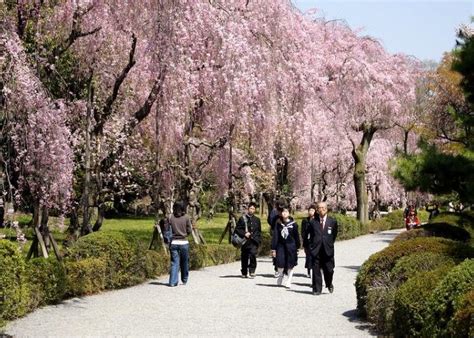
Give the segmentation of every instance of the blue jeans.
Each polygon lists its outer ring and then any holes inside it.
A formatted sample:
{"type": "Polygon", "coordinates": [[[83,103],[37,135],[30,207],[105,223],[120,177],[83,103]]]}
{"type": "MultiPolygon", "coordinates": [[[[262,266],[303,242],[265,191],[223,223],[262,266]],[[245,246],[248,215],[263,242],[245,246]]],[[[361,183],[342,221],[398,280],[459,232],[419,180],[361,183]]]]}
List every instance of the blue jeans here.
{"type": "Polygon", "coordinates": [[[170,286],[176,286],[178,283],[178,277],[179,269],[181,272],[181,280],[183,284],[187,283],[188,278],[189,274],[189,244],[179,245],[175,245],[171,244],[170,249],[171,263],[169,283],[170,286]]]}

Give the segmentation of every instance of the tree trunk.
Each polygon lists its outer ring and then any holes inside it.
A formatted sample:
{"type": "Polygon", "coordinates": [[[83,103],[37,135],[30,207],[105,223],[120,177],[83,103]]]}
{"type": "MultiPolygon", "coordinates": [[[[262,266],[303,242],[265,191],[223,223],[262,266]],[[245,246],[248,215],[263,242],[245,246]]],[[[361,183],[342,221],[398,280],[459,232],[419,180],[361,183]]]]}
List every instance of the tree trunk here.
{"type": "Polygon", "coordinates": [[[96,221],[92,229],[93,232],[99,231],[102,225],[105,218],[105,208],[104,203],[100,203],[98,209],[98,213],[96,221]]]}
{"type": "Polygon", "coordinates": [[[89,211],[90,201],[91,172],[91,126],[93,98],[93,91],[92,80],[90,83],[86,120],[85,141],[85,168],[84,183],[82,199],[82,207],[83,219],[81,229],[81,235],[89,234],[91,231],[89,223],[90,219],[89,211]]]}
{"type": "Polygon", "coordinates": [[[367,224],[369,220],[368,205],[368,199],[366,181],[366,159],[370,144],[376,129],[370,126],[362,128],[363,134],[361,142],[356,146],[353,142],[353,148],[352,155],[355,162],[354,173],[353,177],[357,204],[357,218],[362,224],[367,224]]]}

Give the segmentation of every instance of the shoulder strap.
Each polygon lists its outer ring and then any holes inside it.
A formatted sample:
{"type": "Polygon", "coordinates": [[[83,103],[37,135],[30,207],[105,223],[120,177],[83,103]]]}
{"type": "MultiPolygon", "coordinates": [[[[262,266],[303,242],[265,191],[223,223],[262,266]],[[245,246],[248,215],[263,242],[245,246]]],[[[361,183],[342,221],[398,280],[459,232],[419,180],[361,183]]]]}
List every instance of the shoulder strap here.
{"type": "Polygon", "coordinates": [[[243,216],[245,227],[245,231],[247,234],[248,230],[247,216],[245,213],[243,216]]]}

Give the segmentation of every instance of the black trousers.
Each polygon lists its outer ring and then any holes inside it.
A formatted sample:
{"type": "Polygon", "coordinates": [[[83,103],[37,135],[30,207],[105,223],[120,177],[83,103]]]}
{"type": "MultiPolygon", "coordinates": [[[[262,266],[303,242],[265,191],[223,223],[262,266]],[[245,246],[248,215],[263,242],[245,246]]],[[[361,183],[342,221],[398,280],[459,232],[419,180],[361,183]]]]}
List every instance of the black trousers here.
{"type": "Polygon", "coordinates": [[[249,273],[254,274],[257,266],[257,262],[256,258],[257,254],[257,249],[258,249],[256,245],[252,243],[248,243],[241,248],[241,272],[243,275],[247,275],[249,273]]]}
{"type": "Polygon", "coordinates": [[[324,279],[326,287],[328,287],[332,285],[334,270],[335,265],[334,256],[328,256],[325,252],[322,247],[318,255],[312,257],[313,263],[312,267],[313,271],[312,280],[312,287],[313,291],[318,292],[322,292],[322,281],[321,268],[323,271],[324,279]]]}

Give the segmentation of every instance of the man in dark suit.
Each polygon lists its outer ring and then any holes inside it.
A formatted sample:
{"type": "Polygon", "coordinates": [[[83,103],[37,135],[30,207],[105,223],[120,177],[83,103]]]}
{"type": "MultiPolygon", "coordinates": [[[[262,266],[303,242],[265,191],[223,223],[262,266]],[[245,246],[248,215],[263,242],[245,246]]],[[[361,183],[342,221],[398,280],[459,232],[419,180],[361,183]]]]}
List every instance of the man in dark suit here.
{"type": "Polygon", "coordinates": [[[317,207],[318,216],[311,220],[310,225],[308,230],[309,234],[309,248],[311,253],[313,264],[313,271],[312,284],[313,294],[318,295],[322,293],[322,282],[321,269],[323,269],[325,284],[331,294],[334,290],[333,283],[332,285],[335,264],[334,259],[334,243],[336,239],[338,230],[337,221],[327,215],[327,204],[323,202],[319,202],[317,207]]]}

